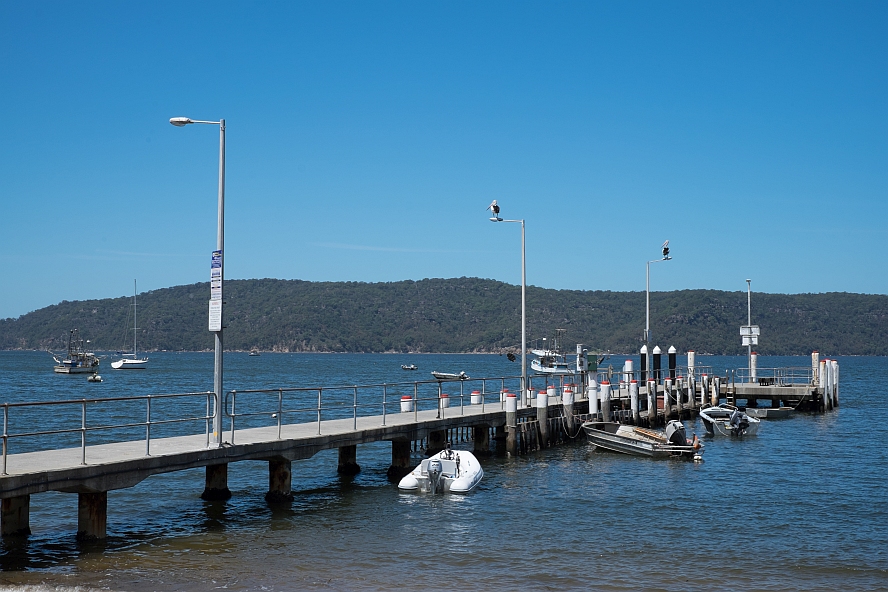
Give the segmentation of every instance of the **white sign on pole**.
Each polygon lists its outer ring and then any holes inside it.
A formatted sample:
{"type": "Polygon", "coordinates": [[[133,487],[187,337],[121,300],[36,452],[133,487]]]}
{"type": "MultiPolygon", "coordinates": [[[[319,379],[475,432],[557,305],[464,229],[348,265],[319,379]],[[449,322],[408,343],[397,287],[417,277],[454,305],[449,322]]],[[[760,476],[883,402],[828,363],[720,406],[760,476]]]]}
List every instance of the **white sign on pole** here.
{"type": "Polygon", "coordinates": [[[210,281],[211,293],[211,300],[222,300],[222,251],[217,250],[212,252],[211,275],[210,281]]]}
{"type": "Polygon", "coordinates": [[[209,300],[209,332],[218,332],[222,330],[222,300],[209,300]]]}
{"type": "Polygon", "coordinates": [[[742,345],[746,346],[753,345],[758,345],[758,338],[760,335],[760,328],[756,325],[746,325],[740,327],[740,333],[742,340],[742,345]]]}

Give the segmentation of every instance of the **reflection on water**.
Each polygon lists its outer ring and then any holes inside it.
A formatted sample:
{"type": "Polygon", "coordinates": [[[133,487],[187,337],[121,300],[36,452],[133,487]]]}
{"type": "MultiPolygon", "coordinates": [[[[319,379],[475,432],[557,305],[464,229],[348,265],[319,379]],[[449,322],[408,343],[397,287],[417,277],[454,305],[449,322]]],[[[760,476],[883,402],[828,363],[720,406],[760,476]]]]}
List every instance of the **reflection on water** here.
{"type": "MultiPolygon", "coordinates": [[[[595,451],[583,442],[517,458],[482,457],[486,477],[476,491],[468,496],[405,495],[386,479],[391,447],[383,442],[357,448],[362,472],[352,478],[338,475],[335,449],[292,464],[295,501],[289,506],[270,506],[263,501],[268,481],[267,462],[242,462],[229,466],[230,501],[202,502],[203,469],[154,476],[130,489],[109,492],[108,539],[102,552],[75,543],[77,496],[53,492],[31,496],[31,537],[3,540],[0,549],[0,584],[34,589],[187,590],[281,590],[304,589],[381,590],[410,587],[564,589],[712,589],[714,582],[725,589],[885,589],[888,585],[888,495],[884,486],[888,424],[871,419],[888,413],[888,360],[873,358],[842,358],[842,406],[836,413],[765,422],[758,437],[745,439],[707,438],[704,463],[660,462],[595,451]]],[[[515,365],[498,356],[265,355],[251,358],[227,357],[226,382],[241,389],[247,380],[267,386],[403,380],[401,363],[485,375],[515,373],[515,365]]],[[[155,354],[152,368],[137,375],[107,371],[101,386],[54,375],[38,353],[0,351],[0,377],[29,374],[9,381],[9,400],[35,395],[56,398],[109,393],[206,389],[211,378],[212,354],[155,354]]],[[[718,369],[745,365],[745,358],[697,358],[718,369]]],[[[808,358],[794,358],[767,364],[804,366],[808,358]]],[[[703,432],[702,425],[692,423],[688,431],[703,432]]]]}

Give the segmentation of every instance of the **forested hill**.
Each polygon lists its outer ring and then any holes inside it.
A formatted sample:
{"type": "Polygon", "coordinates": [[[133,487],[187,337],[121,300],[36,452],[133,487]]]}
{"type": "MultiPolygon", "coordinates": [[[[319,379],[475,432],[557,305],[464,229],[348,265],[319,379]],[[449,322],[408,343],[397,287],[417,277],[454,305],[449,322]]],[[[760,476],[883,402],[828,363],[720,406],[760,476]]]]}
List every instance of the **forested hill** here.
{"type": "MultiPolygon", "coordinates": [[[[225,349],[233,350],[348,352],[499,352],[520,346],[520,287],[490,280],[462,278],[378,283],[285,281],[272,279],[227,281],[225,285],[225,349]]],[[[762,336],[757,351],[765,355],[806,354],[816,349],[828,355],[888,355],[888,296],[839,293],[783,295],[754,293],[752,322],[761,326],[762,336]]],[[[636,352],[641,345],[645,316],[644,292],[579,291],[527,288],[528,343],[553,335],[555,328],[566,328],[565,344],[585,343],[590,349],[620,353],[636,352]]],[[[657,345],[714,354],[739,354],[746,351],[740,344],[739,327],[747,321],[747,292],[686,290],[651,293],[651,328],[657,345]]],[[[0,320],[0,349],[64,349],[68,330],[76,327],[95,351],[117,350],[132,342],[131,298],[64,302],[12,319],[0,320]]],[[[208,283],[202,283],[146,292],[138,296],[139,350],[212,350],[213,336],[207,331],[208,283]]]]}

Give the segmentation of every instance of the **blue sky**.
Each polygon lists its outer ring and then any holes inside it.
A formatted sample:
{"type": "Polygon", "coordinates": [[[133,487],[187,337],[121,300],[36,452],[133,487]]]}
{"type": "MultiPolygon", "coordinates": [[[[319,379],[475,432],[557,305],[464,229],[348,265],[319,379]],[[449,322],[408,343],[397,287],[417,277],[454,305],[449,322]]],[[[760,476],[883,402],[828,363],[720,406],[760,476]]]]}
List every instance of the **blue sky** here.
{"type": "Polygon", "coordinates": [[[674,260],[651,267],[652,290],[704,288],[744,291],[749,277],[754,291],[790,293],[840,291],[888,294],[885,270],[888,206],[888,4],[881,2],[39,2],[0,2],[0,206],[0,317],[14,317],[60,301],[129,295],[136,277],[141,291],[208,280],[216,229],[218,130],[211,126],[172,127],[170,116],[227,121],[226,277],[375,282],[472,275],[520,284],[520,227],[490,222],[485,207],[496,198],[504,216],[527,219],[527,283],[557,289],[645,290],[645,261],[657,258],[662,241],[669,238],[674,260]]]}

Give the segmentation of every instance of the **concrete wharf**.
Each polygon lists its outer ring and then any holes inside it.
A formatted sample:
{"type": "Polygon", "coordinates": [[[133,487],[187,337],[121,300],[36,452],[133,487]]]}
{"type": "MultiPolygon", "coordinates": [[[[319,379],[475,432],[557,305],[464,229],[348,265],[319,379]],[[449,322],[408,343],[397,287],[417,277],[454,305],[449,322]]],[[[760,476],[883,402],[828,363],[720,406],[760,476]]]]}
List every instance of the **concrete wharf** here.
{"type": "Polygon", "coordinates": [[[230,391],[221,410],[211,409],[212,392],[2,404],[3,416],[0,530],[5,537],[30,534],[30,495],[52,491],[78,494],[78,540],[105,539],[107,528],[107,491],[132,487],[153,475],[201,467],[207,469],[203,499],[229,499],[227,481],[229,463],[258,459],[269,463],[268,503],[285,503],[293,499],[291,463],[330,449],[338,449],[338,470],[343,473],[358,473],[357,445],[385,441],[392,443],[389,477],[395,481],[412,469],[411,450],[419,442],[427,454],[436,453],[452,440],[472,441],[476,454],[489,454],[492,440],[498,453],[522,454],[580,436],[582,421],[594,418],[656,427],[668,419],[693,417],[704,404],[770,401],[773,407],[783,403],[818,412],[838,407],[838,364],[832,360],[820,374],[808,374],[792,369],[772,369],[751,378],[740,373],[712,378],[705,368],[670,368],[653,377],[623,369],[617,381],[613,371],[577,375],[578,385],[563,382],[565,377],[536,376],[526,393],[508,392],[520,384],[520,377],[506,377],[375,385],[230,391]],[[209,431],[218,412],[230,422],[217,446],[209,431]],[[81,446],[53,448],[59,436],[80,436],[81,446]],[[145,438],[120,440],[114,434],[144,428],[145,438]],[[194,404],[205,405],[205,413],[193,414],[194,404]],[[137,421],[135,409],[144,409],[144,421],[137,421]],[[195,423],[204,426],[204,433],[193,433],[195,423]]]}

